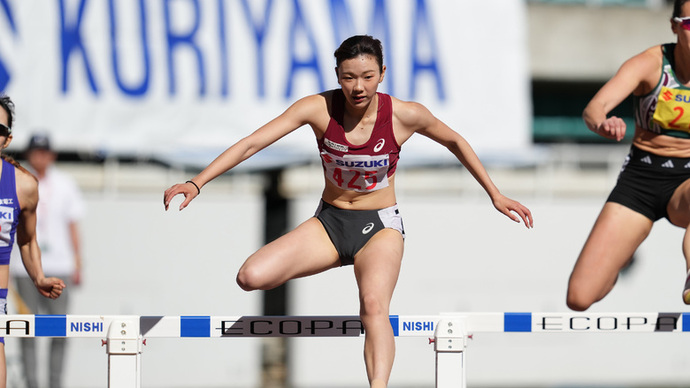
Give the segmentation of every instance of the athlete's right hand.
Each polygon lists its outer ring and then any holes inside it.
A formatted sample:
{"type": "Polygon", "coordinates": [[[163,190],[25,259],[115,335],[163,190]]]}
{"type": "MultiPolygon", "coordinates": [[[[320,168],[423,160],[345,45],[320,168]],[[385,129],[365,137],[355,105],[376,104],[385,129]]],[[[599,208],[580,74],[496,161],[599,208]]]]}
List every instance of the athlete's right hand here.
{"type": "Polygon", "coordinates": [[[595,132],[601,136],[618,141],[620,141],[624,138],[626,130],[626,124],[620,117],[612,116],[607,118],[602,122],[597,127],[595,132]]]}
{"type": "Polygon", "coordinates": [[[66,287],[64,283],[61,279],[54,277],[43,277],[36,280],[35,285],[42,296],[52,299],[57,299],[62,293],[64,288],[66,287]]]}
{"type": "Polygon", "coordinates": [[[179,209],[180,211],[187,207],[187,206],[195,197],[199,195],[199,192],[194,184],[187,182],[184,183],[176,184],[171,187],[164,192],[164,207],[167,212],[170,203],[175,196],[179,194],[183,195],[185,199],[183,201],[180,205],[179,209]]]}

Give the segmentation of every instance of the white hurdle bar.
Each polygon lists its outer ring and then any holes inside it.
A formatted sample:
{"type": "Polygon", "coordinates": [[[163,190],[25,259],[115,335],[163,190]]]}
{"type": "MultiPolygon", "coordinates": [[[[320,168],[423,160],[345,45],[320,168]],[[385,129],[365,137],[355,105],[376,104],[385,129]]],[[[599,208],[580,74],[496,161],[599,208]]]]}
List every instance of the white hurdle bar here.
{"type": "MultiPolygon", "coordinates": [[[[364,329],[358,316],[175,316],[31,315],[20,314],[0,316],[0,337],[35,337],[104,338],[108,357],[108,388],[141,388],[141,353],[145,338],[227,338],[250,337],[358,337],[364,335],[364,329]]],[[[690,332],[690,312],[676,313],[452,313],[430,316],[413,316],[393,315],[389,317],[395,337],[433,337],[436,360],[436,388],[466,388],[465,359],[467,340],[474,333],[488,332],[525,333],[574,333],[597,332],[609,333],[660,332],[690,332]]]]}

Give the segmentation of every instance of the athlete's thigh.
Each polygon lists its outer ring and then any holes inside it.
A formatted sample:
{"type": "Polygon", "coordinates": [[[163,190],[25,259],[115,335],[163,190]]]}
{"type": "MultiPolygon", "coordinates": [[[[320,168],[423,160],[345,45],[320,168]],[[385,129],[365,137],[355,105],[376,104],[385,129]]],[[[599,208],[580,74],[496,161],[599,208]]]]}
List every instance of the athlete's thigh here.
{"type": "Polygon", "coordinates": [[[247,259],[242,267],[252,267],[270,278],[286,280],[318,273],[334,267],[339,266],[339,256],[328,235],[319,220],[312,217],[284,235],[261,248],[247,259]]]}
{"type": "Polygon", "coordinates": [[[358,253],[355,258],[354,269],[359,289],[360,295],[371,294],[378,295],[389,300],[392,296],[399,275],[403,253],[404,245],[402,235],[394,229],[386,228],[376,233],[358,253]]]}
{"type": "Polygon", "coordinates": [[[618,273],[630,259],[636,250],[648,235],[653,225],[653,221],[641,214],[617,203],[607,202],[604,206],[592,229],[573,270],[572,280],[581,280],[587,283],[603,281],[609,281],[613,277],[617,277],[618,273]]]}
{"type": "Polygon", "coordinates": [[[669,219],[674,225],[685,228],[690,224],[690,178],[677,187],[668,203],[667,208],[669,219]]]}

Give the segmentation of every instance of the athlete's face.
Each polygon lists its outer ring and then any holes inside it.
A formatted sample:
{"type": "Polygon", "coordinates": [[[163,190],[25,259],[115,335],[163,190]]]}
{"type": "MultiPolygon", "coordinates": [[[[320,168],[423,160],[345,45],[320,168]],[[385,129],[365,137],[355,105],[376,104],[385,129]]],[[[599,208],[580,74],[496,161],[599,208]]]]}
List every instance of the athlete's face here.
{"type": "Polygon", "coordinates": [[[336,73],[338,77],[338,83],[340,84],[346,98],[347,102],[356,108],[366,108],[372,100],[376,93],[379,84],[383,79],[385,71],[385,65],[382,72],[379,69],[379,64],[374,56],[366,55],[360,55],[356,57],[342,61],[336,69],[336,73]]]}
{"type": "Polygon", "coordinates": [[[690,17],[690,2],[686,2],[682,7],[681,13],[678,19],[674,18],[671,19],[672,31],[677,35],[679,44],[683,44],[687,45],[690,41],[690,31],[688,28],[690,25],[687,18],[690,17]]]}
{"type": "MultiPolygon", "coordinates": [[[[7,133],[3,127],[0,131],[0,149],[6,148],[10,143],[12,139],[12,135],[7,133]]],[[[9,128],[9,116],[7,112],[2,108],[0,108],[0,123],[5,127],[9,128]]]]}

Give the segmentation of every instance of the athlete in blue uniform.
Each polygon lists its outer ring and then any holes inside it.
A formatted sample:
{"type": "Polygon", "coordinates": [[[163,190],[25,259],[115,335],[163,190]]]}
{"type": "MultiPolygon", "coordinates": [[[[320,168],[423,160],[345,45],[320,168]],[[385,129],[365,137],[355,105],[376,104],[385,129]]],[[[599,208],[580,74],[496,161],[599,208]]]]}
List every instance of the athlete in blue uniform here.
{"type": "Polygon", "coordinates": [[[184,208],[198,195],[205,184],[284,136],[306,124],[311,127],[317,139],[325,176],[325,186],[317,214],[286,234],[265,246],[249,257],[239,271],[236,282],[245,290],[272,289],[291,279],[315,274],[341,265],[352,264],[359,289],[360,316],[365,329],[365,361],[370,387],[387,387],[396,348],[389,318],[389,306],[400,268],[403,252],[403,230],[394,190],[395,169],[401,145],[415,133],[426,136],[444,146],[456,156],[487,192],[496,209],[516,222],[522,221],[528,228],[533,226],[531,213],[525,206],[502,195],[493,183],[476,155],[465,139],[434,116],[421,104],[403,101],[376,91],[385,74],[380,41],[368,36],[355,36],[345,40],[335,52],[337,76],[341,89],[328,91],[300,99],[279,116],[229,148],[192,180],[172,186],[163,195],[166,210],[175,194],[185,195],[179,210],[184,208]]]}
{"type": "MultiPolygon", "coordinates": [[[[0,314],[6,314],[6,302],[9,279],[9,264],[12,247],[16,239],[25,268],[42,296],[54,299],[59,297],[65,286],[63,280],[54,277],[46,278],[43,273],[41,263],[40,250],[36,240],[36,210],[38,202],[38,184],[36,179],[27,171],[4,154],[0,154],[2,165],[0,175],[0,314]]],[[[0,94],[0,151],[6,148],[12,142],[12,128],[14,112],[14,105],[9,97],[0,94]]],[[[4,344],[4,337],[0,342],[0,387],[6,387],[6,370],[4,344]]]]}
{"type": "MultiPolygon", "coordinates": [[[[616,184],[593,227],[571,274],[566,302],[572,310],[585,310],[608,294],[613,287],[620,272],[649,233],[654,222],[665,217],[673,224],[687,230],[683,242],[683,252],[690,272],[690,149],[690,4],[689,0],[675,0],[670,26],[677,37],[677,43],[655,46],[629,59],[592,99],[584,110],[583,117],[588,128],[601,136],[620,141],[625,136],[626,126],[621,118],[606,115],[630,94],[634,96],[635,128],[632,146],[616,184]]],[[[683,296],[684,303],[690,304],[690,280],[686,280],[683,296]]]]}

